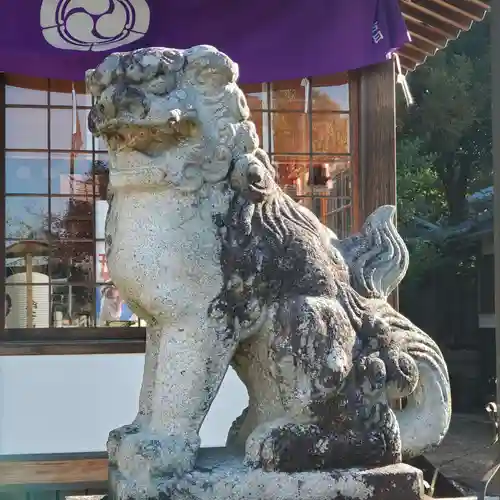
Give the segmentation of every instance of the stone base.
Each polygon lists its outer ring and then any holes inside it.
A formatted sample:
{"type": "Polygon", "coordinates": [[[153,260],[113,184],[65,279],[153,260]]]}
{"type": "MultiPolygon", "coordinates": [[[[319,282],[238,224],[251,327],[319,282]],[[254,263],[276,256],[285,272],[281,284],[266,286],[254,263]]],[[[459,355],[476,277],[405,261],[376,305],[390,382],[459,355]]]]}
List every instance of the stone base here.
{"type": "Polygon", "coordinates": [[[132,483],[124,479],[116,469],[110,469],[110,496],[112,500],[132,500],[159,498],[163,500],[402,500],[423,500],[423,476],[421,471],[406,464],[367,469],[351,469],[322,472],[317,471],[289,474],[247,469],[242,463],[242,459],[231,454],[224,448],[206,448],[201,450],[196,469],[179,480],[172,486],[167,479],[151,486],[149,491],[141,491],[132,483]]]}

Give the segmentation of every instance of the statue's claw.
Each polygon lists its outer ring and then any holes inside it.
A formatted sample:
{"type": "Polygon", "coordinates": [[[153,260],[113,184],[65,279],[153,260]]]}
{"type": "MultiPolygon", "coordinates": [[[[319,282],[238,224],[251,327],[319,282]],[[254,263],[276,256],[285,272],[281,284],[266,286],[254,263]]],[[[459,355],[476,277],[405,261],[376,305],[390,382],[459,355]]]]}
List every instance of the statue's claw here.
{"type": "Polygon", "coordinates": [[[141,425],[139,421],[135,421],[130,424],[125,425],[111,431],[109,434],[107,442],[107,449],[110,465],[117,465],[117,456],[122,442],[125,437],[129,435],[133,435],[139,433],[141,429],[141,425]]]}
{"type": "Polygon", "coordinates": [[[123,439],[117,458],[118,466],[121,473],[126,477],[142,481],[146,484],[150,483],[151,479],[166,478],[176,478],[193,469],[200,444],[200,440],[198,434],[167,435],[142,431],[136,434],[130,434],[123,439]]]}

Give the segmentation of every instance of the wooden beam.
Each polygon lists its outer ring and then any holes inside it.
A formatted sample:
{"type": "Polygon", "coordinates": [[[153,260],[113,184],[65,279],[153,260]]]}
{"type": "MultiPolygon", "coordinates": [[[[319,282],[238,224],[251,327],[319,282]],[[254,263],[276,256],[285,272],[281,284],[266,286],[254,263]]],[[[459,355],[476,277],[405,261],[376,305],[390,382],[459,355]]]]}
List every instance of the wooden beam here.
{"type": "MultiPolygon", "coordinates": [[[[472,20],[478,22],[482,21],[484,16],[480,14],[475,13],[465,9],[464,7],[459,4],[455,5],[449,0],[430,0],[430,3],[435,4],[433,5],[438,6],[443,10],[441,11],[446,17],[446,13],[451,10],[462,17],[470,18],[472,20]]],[[[428,0],[424,0],[424,2],[428,3],[428,0]]],[[[488,8],[488,6],[485,7],[488,8]]]]}
{"type": "Polygon", "coordinates": [[[438,33],[434,28],[425,25],[419,22],[419,20],[409,15],[403,13],[403,16],[407,25],[408,29],[413,36],[418,36],[422,40],[426,41],[431,44],[437,48],[442,49],[446,47],[448,43],[448,38],[446,34],[438,33]]]}
{"type": "Polygon", "coordinates": [[[0,333],[0,356],[19,355],[66,355],[99,354],[118,354],[143,353],[145,349],[145,327],[100,327],[98,328],[43,328],[21,329],[8,329],[0,333]]]}
{"type": "Polygon", "coordinates": [[[0,487],[11,486],[50,485],[56,487],[67,485],[96,485],[100,483],[105,484],[108,478],[108,461],[105,453],[90,453],[84,454],[42,455],[3,457],[0,461],[0,487]]]}
{"type": "Polygon", "coordinates": [[[472,22],[471,19],[462,15],[457,16],[452,15],[457,12],[450,9],[440,9],[439,6],[434,3],[434,1],[422,0],[418,3],[409,2],[408,0],[402,0],[404,4],[407,4],[409,8],[420,12],[425,15],[426,19],[432,20],[437,24],[448,26],[448,25],[460,30],[469,30],[472,22]]]}

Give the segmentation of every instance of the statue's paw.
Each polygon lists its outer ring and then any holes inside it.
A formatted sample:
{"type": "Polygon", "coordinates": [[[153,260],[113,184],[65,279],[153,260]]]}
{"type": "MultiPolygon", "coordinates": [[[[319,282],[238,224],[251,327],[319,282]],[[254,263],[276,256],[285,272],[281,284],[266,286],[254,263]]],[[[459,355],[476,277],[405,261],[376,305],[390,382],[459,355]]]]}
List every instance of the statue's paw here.
{"type": "Polygon", "coordinates": [[[123,440],[117,456],[118,467],[123,476],[136,479],[141,478],[146,482],[162,478],[166,479],[179,477],[193,469],[200,444],[200,440],[198,434],[170,435],[142,431],[138,433],[126,436],[123,440]]]}
{"type": "Polygon", "coordinates": [[[252,468],[260,468],[268,472],[273,471],[281,470],[281,468],[284,456],[289,453],[291,429],[297,427],[288,421],[276,421],[270,424],[264,424],[256,428],[247,439],[245,453],[245,464],[252,468]]]}
{"type": "Polygon", "coordinates": [[[115,465],[117,464],[117,457],[120,446],[124,438],[129,435],[133,435],[139,433],[141,429],[141,424],[139,421],[135,421],[130,424],[125,425],[111,431],[108,436],[107,445],[107,450],[110,464],[115,465]]]}
{"type": "Polygon", "coordinates": [[[276,470],[278,463],[275,453],[276,443],[271,433],[268,434],[270,435],[262,436],[257,440],[247,441],[245,457],[245,464],[252,468],[260,468],[266,471],[272,471],[276,470]]]}

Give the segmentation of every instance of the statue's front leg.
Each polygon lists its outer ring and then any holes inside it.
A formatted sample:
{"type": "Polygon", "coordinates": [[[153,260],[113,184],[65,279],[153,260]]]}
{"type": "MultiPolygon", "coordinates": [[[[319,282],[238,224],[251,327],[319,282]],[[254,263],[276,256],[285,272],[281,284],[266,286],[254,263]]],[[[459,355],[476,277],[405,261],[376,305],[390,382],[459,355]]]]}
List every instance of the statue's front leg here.
{"type": "Polygon", "coordinates": [[[154,381],[154,390],[151,405],[151,415],[147,426],[141,428],[137,434],[126,436],[118,454],[118,463],[121,473],[126,477],[141,481],[145,487],[153,486],[156,479],[174,479],[193,468],[200,442],[199,431],[226,372],[235,349],[237,341],[234,336],[228,335],[226,331],[208,324],[206,315],[186,317],[181,321],[163,326],[154,381]]]}
{"type": "Polygon", "coordinates": [[[136,434],[149,425],[151,415],[154,389],[162,329],[156,326],[146,328],[146,344],[144,369],[139,401],[139,411],[132,423],[120,427],[111,431],[108,438],[107,445],[108,456],[111,464],[116,465],[119,449],[123,440],[126,436],[136,434]]]}

